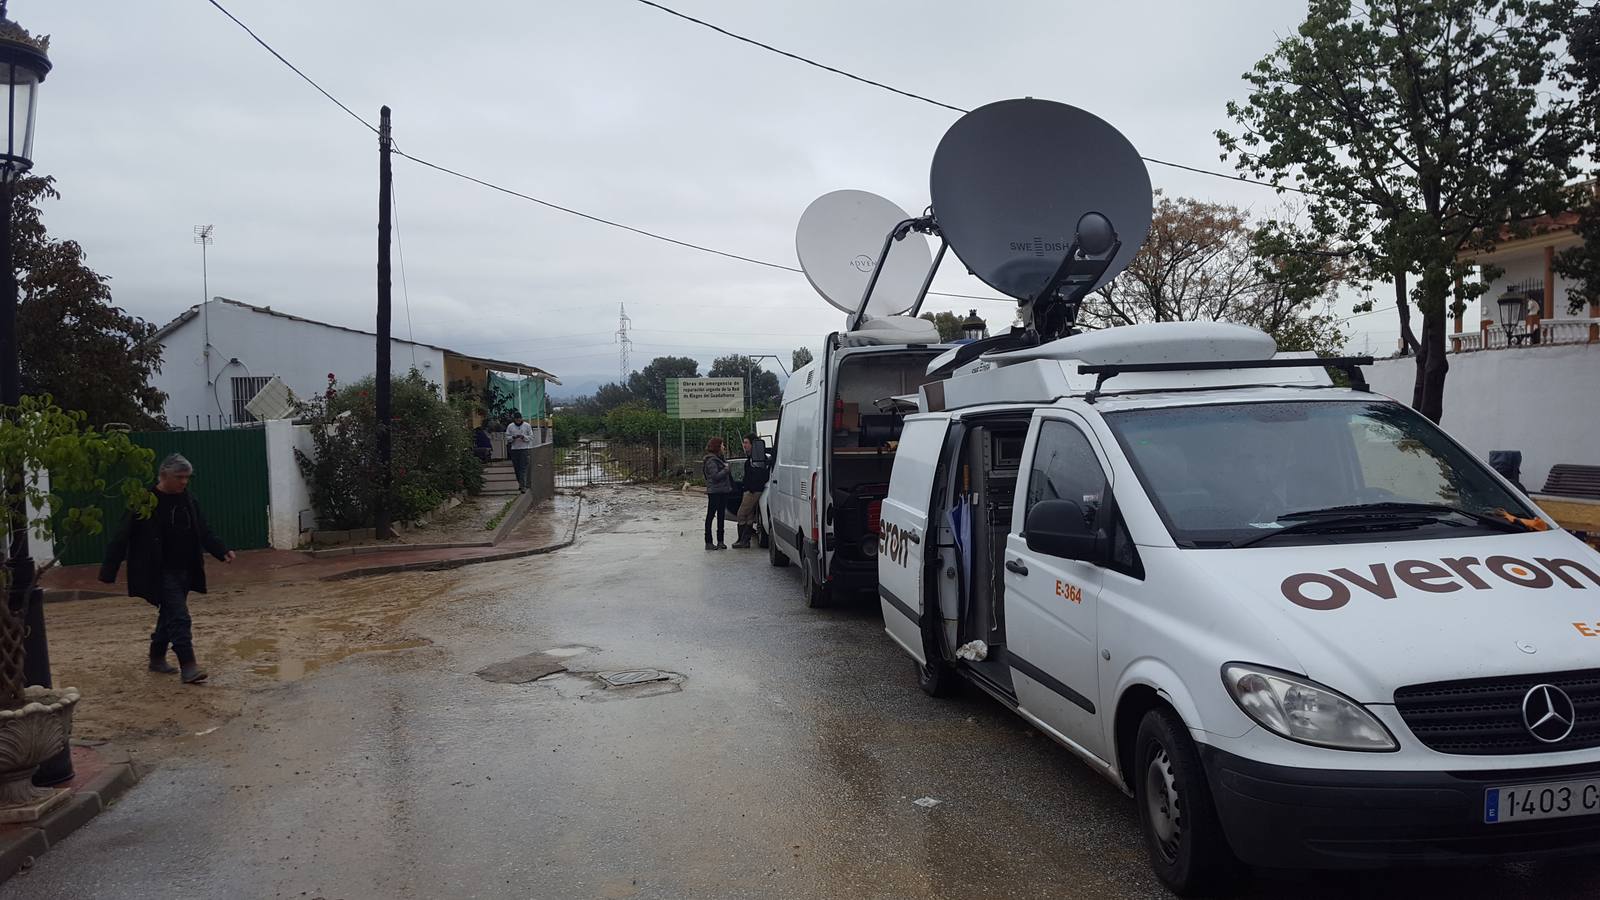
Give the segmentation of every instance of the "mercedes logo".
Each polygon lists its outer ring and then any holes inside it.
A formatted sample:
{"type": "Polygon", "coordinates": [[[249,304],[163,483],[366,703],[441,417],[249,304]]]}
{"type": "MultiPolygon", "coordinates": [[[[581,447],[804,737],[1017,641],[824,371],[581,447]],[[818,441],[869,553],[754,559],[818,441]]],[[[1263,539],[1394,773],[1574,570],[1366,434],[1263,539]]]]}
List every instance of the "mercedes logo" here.
{"type": "Polygon", "coordinates": [[[1558,687],[1547,684],[1539,684],[1529,690],[1522,703],[1523,721],[1530,734],[1540,741],[1546,743],[1556,743],[1565,739],[1574,729],[1576,716],[1573,702],[1565,691],[1558,687]]]}

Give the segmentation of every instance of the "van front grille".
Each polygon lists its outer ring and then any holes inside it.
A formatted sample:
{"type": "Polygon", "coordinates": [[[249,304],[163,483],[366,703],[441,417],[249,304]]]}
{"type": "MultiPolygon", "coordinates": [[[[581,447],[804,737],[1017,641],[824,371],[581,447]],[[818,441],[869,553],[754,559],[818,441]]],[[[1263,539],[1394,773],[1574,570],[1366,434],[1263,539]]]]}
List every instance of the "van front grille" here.
{"type": "Polygon", "coordinates": [[[1526,754],[1569,751],[1600,746],[1600,668],[1573,671],[1440,682],[1402,687],[1395,692],[1396,707],[1406,724],[1423,744],[1439,752],[1467,755],[1526,754]],[[1530,689],[1542,683],[1558,687],[1570,697],[1576,714],[1573,729],[1567,737],[1553,744],[1537,739],[1524,724],[1523,703],[1530,689]]]}

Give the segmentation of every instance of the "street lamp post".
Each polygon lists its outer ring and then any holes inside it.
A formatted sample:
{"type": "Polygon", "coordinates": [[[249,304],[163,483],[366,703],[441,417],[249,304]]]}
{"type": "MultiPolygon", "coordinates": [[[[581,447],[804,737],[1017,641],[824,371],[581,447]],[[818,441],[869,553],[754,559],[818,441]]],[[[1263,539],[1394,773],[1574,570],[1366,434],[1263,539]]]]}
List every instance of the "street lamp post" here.
{"type": "Polygon", "coordinates": [[[976,310],[971,309],[967,318],[962,324],[963,338],[970,341],[977,341],[988,337],[987,326],[986,322],[978,316],[976,310]]]}
{"type": "Polygon", "coordinates": [[[1507,338],[1507,346],[1520,344],[1527,335],[1518,331],[1518,326],[1523,324],[1526,316],[1527,300],[1525,293],[1509,287],[1504,294],[1497,300],[1500,322],[1507,338]]]}
{"type": "MultiPolygon", "coordinates": [[[[0,151],[0,405],[15,409],[21,400],[21,377],[16,325],[18,294],[12,243],[12,229],[17,181],[31,170],[35,115],[40,85],[50,70],[47,36],[36,38],[7,17],[6,0],[0,0],[0,81],[5,87],[5,135],[0,151]]],[[[30,554],[23,472],[5,473],[8,546],[9,589],[6,600],[12,612],[25,620],[24,657],[25,682],[50,686],[48,652],[39,592],[33,590],[36,568],[30,554]]],[[[33,780],[38,784],[57,784],[72,777],[70,749],[66,749],[42,765],[33,780]]]]}

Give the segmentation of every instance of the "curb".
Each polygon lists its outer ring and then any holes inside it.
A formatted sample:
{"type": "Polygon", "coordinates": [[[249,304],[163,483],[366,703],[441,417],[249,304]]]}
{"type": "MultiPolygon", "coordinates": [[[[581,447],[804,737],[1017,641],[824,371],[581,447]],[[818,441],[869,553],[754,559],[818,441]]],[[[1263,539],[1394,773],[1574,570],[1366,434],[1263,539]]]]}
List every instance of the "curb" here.
{"type": "Polygon", "coordinates": [[[44,589],[43,602],[50,603],[70,602],[80,600],[99,599],[123,596],[127,594],[88,589],[44,589]]]}
{"type": "Polygon", "coordinates": [[[532,491],[520,492],[517,499],[506,512],[489,543],[490,546],[498,546],[510,532],[521,520],[531,507],[533,495],[532,491]]]}
{"type": "Polygon", "coordinates": [[[571,532],[567,540],[551,545],[462,558],[420,561],[405,563],[364,567],[324,576],[317,580],[328,582],[410,571],[444,571],[476,564],[503,561],[551,553],[571,546],[576,541],[578,524],[581,517],[582,501],[580,497],[571,532]]]}
{"type": "Polygon", "coordinates": [[[141,778],[142,772],[126,753],[111,751],[103,755],[112,760],[104,769],[72,790],[74,795],[63,805],[35,822],[10,826],[0,826],[0,884],[31,866],[36,859],[121,799],[141,778]]]}

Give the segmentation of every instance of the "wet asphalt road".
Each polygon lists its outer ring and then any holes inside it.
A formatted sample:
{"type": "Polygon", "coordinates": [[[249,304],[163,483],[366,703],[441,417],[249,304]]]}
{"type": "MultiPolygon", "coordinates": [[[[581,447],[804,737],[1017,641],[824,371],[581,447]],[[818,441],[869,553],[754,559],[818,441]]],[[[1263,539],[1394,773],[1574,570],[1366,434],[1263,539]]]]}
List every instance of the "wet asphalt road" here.
{"type": "MultiPolygon", "coordinates": [[[[465,569],[464,585],[419,614],[433,647],[355,658],[260,698],[240,717],[164,764],[118,805],[0,889],[0,900],[112,898],[809,898],[1160,897],[1139,843],[1132,801],[976,690],[950,701],[926,698],[872,605],[822,612],[804,609],[793,569],[770,569],[764,551],[704,553],[697,532],[701,501],[651,494],[641,509],[552,556],[465,569]],[[589,647],[566,661],[574,672],[654,667],[683,675],[683,684],[607,691],[578,674],[522,685],[486,683],[475,670],[534,650],[589,647]],[[922,796],[943,801],[929,810],[913,804],[922,796]]],[[[1600,873],[1582,860],[1563,865],[1346,876],[1257,875],[1246,897],[1572,898],[1600,896],[1600,873]]]]}

